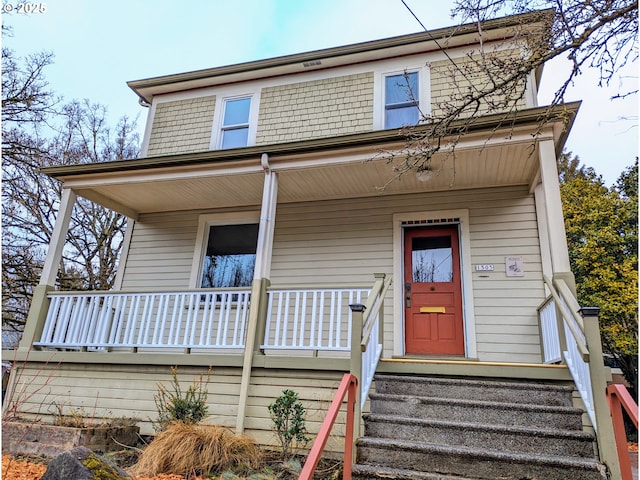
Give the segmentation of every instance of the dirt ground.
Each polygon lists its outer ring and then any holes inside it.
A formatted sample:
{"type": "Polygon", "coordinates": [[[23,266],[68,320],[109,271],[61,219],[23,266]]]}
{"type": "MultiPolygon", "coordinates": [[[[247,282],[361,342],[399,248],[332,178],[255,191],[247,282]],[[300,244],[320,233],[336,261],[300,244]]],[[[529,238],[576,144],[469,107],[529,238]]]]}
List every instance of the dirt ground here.
{"type": "MultiPolygon", "coordinates": [[[[1,480],[39,480],[46,470],[47,466],[42,463],[31,462],[26,460],[13,458],[9,455],[2,455],[2,473],[1,480]]],[[[186,480],[182,475],[170,475],[163,474],[153,477],[134,476],[132,480],[186,480]]],[[[204,480],[199,477],[195,480],[204,480]]]]}

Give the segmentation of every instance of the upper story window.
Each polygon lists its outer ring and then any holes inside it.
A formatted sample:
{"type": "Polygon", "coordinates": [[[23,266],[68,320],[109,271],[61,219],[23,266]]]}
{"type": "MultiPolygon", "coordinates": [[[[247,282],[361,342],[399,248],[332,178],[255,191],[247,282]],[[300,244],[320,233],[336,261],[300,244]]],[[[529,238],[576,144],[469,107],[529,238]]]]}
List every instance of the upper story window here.
{"type": "Polygon", "coordinates": [[[384,128],[398,128],[410,125],[416,125],[420,119],[419,99],[421,94],[419,86],[419,72],[405,72],[407,73],[388,75],[384,77],[384,128]]]}
{"type": "Polygon", "coordinates": [[[244,147],[248,145],[249,128],[250,124],[251,97],[244,97],[246,98],[228,99],[224,101],[224,110],[223,119],[221,127],[221,135],[220,148],[224,149],[233,148],[244,147]]]}

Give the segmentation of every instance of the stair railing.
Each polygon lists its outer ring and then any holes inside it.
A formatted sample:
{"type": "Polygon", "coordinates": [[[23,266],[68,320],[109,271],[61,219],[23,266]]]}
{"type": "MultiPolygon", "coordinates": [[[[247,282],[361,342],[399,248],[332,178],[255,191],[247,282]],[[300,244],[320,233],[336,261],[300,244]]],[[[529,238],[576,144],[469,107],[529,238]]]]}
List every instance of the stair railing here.
{"type": "Polygon", "coordinates": [[[351,480],[352,465],[353,459],[354,433],[354,423],[356,400],[356,393],[358,389],[358,382],[356,377],[351,374],[345,374],[340,384],[314,443],[299,476],[299,480],[311,480],[321,456],[346,394],[347,396],[347,405],[344,442],[343,475],[343,480],[351,480]]]}
{"type": "Polygon", "coordinates": [[[607,387],[607,397],[611,411],[614,432],[621,472],[622,476],[622,480],[632,480],[633,478],[622,411],[623,407],[627,413],[637,429],[638,427],[638,406],[624,385],[618,384],[612,384],[607,387]]]}
{"type": "Polygon", "coordinates": [[[563,279],[557,278],[552,281],[545,275],[544,280],[548,287],[555,304],[558,315],[559,339],[564,360],[571,374],[597,436],[597,442],[601,460],[607,464],[614,479],[620,467],[614,440],[614,432],[606,392],[608,376],[604,365],[598,318],[599,307],[580,307],[572,291],[563,279]]]}
{"type": "Polygon", "coordinates": [[[374,274],[376,279],[365,304],[351,304],[352,320],[350,372],[358,378],[360,385],[357,396],[357,420],[366,401],[380,357],[382,353],[384,337],[384,298],[393,280],[384,274],[374,274]]]}

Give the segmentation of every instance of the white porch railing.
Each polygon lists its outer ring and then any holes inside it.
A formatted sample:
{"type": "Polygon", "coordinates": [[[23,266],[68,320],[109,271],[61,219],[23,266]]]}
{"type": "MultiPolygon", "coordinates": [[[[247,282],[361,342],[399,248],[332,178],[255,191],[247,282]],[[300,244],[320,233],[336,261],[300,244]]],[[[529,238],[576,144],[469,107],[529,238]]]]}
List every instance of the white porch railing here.
{"type": "Polygon", "coordinates": [[[227,289],[174,292],[133,293],[127,292],[53,293],[49,295],[50,303],[41,338],[34,346],[73,349],[105,350],[114,347],[140,347],[213,348],[244,348],[250,296],[249,289],[227,289]]]}
{"type": "Polygon", "coordinates": [[[559,353],[561,349],[560,332],[566,344],[566,348],[562,353],[584,405],[586,411],[595,430],[597,430],[597,424],[594,403],[594,395],[592,383],[592,373],[589,363],[590,358],[586,340],[583,320],[578,313],[581,308],[564,282],[558,281],[558,291],[550,280],[545,277],[545,282],[550,289],[551,295],[539,309],[539,315],[545,362],[550,358],[558,356],[557,360],[561,360],[559,353]],[[558,310],[562,319],[560,324],[557,319],[558,310]],[[558,324],[562,325],[562,333],[558,329],[558,324]]]}
{"type": "Polygon", "coordinates": [[[382,354],[384,337],[384,299],[393,279],[381,274],[376,276],[377,279],[370,293],[369,299],[365,305],[356,305],[351,307],[353,311],[361,311],[360,316],[354,327],[354,335],[359,342],[359,351],[357,351],[357,341],[352,342],[351,373],[356,375],[360,380],[358,393],[360,411],[364,408],[373,380],[377,366],[382,354]]]}
{"type": "Polygon", "coordinates": [[[557,363],[562,361],[560,343],[560,339],[558,331],[558,322],[556,316],[556,309],[555,302],[550,295],[538,309],[540,332],[543,357],[543,362],[547,364],[557,363]]]}
{"type": "Polygon", "coordinates": [[[269,289],[265,336],[261,349],[336,351],[349,351],[351,347],[351,312],[348,304],[361,303],[367,298],[368,290],[363,288],[351,289],[269,289]]]}

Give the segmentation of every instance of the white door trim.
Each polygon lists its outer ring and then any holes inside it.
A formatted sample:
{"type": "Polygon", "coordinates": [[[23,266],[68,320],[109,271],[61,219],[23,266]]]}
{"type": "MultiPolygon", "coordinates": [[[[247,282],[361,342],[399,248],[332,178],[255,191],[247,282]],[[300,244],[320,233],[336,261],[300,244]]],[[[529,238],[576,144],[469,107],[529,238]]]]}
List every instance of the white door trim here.
{"type": "Polygon", "coordinates": [[[472,285],[472,273],[469,216],[469,209],[430,211],[399,213],[393,215],[393,266],[396,288],[394,288],[394,321],[393,356],[405,356],[404,333],[403,246],[403,228],[410,223],[419,226],[459,224],[459,232],[461,269],[465,354],[465,358],[477,358],[477,352],[474,307],[472,285]]]}

